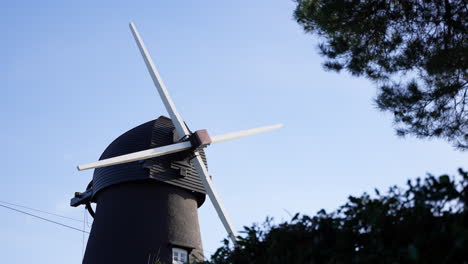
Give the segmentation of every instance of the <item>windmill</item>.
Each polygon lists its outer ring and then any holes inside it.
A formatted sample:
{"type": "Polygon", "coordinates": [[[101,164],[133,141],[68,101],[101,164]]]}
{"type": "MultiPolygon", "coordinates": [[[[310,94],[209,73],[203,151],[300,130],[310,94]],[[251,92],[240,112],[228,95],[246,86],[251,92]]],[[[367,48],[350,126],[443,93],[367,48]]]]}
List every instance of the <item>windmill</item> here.
{"type": "Polygon", "coordinates": [[[267,126],[214,136],[210,136],[206,130],[190,131],[175,106],[134,24],[130,22],[130,28],[149,72],[170,118],[160,117],[130,130],[119,137],[105,150],[99,161],[79,165],[77,170],[95,169],[93,178],[85,192],[77,192],[71,202],[72,206],[84,205],[95,219],[88,242],[83,263],[139,263],[135,258],[146,259],[151,262],[157,259],[169,263],[184,263],[191,258],[199,261],[203,256],[197,213],[197,209],[204,201],[207,193],[232,243],[236,246],[236,234],[212,182],[211,177],[208,172],[206,159],[203,149],[209,145],[252,135],[280,128],[282,125],[267,126]],[[91,201],[97,203],[96,213],[90,205],[91,201]]]}

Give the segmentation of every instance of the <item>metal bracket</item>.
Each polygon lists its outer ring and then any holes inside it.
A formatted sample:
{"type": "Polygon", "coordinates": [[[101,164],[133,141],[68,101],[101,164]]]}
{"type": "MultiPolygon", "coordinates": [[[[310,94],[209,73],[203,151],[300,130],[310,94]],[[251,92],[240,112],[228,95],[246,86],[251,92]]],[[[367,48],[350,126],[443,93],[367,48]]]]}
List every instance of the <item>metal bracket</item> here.
{"type": "Polygon", "coordinates": [[[92,197],[93,192],[91,189],[84,192],[75,192],[75,197],[72,198],[70,202],[70,204],[72,207],[76,207],[80,205],[85,204],[90,202],[92,197]]]}

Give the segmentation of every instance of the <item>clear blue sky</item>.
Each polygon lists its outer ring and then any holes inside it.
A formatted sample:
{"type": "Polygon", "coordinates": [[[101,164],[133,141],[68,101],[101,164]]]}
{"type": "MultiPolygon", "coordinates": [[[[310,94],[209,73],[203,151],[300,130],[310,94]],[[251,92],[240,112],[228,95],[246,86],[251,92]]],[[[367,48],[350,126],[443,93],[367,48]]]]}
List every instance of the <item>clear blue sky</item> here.
{"type": "MultiPolygon", "coordinates": [[[[314,36],[304,34],[292,17],[295,2],[288,0],[226,1],[24,1],[3,1],[0,5],[0,27],[2,34],[0,45],[0,77],[2,90],[0,109],[2,148],[0,162],[2,170],[0,199],[77,218],[83,218],[83,208],[71,208],[67,204],[75,191],[83,191],[93,172],[78,173],[74,168],[78,164],[96,160],[114,138],[131,128],[166,113],[148,74],[128,27],[129,20],[136,24],[181,114],[192,129],[207,129],[213,134],[277,123],[286,124],[281,130],[209,147],[207,153],[214,182],[237,230],[272,215],[277,221],[290,219],[288,212],[311,214],[322,208],[333,210],[345,202],[348,195],[358,195],[365,191],[372,192],[375,187],[385,189],[394,184],[403,185],[407,179],[431,173],[455,173],[458,167],[467,167],[467,154],[457,152],[446,142],[397,138],[393,130],[391,116],[377,111],[372,101],[376,90],[368,80],[323,71],[314,36]]],[[[83,241],[81,233],[0,208],[0,255],[3,263],[81,263],[83,241]]],[[[226,234],[209,201],[199,211],[203,241],[207,257],[217,248],[226,234]]],[[[80,223],[57,219],[80,228],[80,223]]]]}

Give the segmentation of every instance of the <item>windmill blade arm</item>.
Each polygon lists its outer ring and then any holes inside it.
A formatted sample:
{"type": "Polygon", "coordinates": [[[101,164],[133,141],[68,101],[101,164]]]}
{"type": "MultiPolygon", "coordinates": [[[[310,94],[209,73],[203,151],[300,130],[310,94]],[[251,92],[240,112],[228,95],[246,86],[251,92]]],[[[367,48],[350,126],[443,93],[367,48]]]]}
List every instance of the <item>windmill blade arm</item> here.
{"type": "Polygon", "coordinates": [[[199,153],[195,151],[195,157],[192,162],[198,174],[213,205],[219,217],[231,240],[235,247],[237,243],[236,236],[233,226],[228,217],[225,209],[222,204],[218,194],[214,188],[213,184],[210,177],[207,169],[199,153]]]}
{"type": "Polygon", "coordinates": [[[134,24],[130,23],[129,25],[136,42],[140,51],[142,55],[147,68],[156,87],[166,109],[169,114],[172,121],[175,127],[179,137],[182,137],[190,134],[190,133],[182,119],[180,115],[177,111],[174,103],[171,98],[167,89],[163,82],[151,57],[147,49],[134,24]]]}
{"type": "Polygon", "coordinates": [[[274,125],[261,127],[245,130],[238,131],[215,136],[211,136],[211,144],[213,144],[227,141],[236,139],[253,135],[281,128],[284,125],[280,124],[279,124],[274,125]]]}
{"type": "Polygon", "coordinates": [[[186,142],[182,142],[165,146],[150,149],[136,152],[111,158],[97,161],[95,162],[84,164],[77,167],[79,171],[103,167],[125,163],[157,157],[182,151],[192,148],[192,144],[188,141],[184,141],[186,142]]]}

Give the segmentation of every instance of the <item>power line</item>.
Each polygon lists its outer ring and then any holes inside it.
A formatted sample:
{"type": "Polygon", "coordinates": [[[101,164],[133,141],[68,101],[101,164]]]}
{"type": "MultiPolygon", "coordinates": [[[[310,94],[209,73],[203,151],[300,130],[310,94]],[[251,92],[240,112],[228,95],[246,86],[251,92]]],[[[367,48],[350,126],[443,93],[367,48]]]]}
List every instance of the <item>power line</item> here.
{"type": "Polygon", "coordinates": [[[91,226],[89,222],[88,214],[85,214],[85,221],[88,228],[91,228],[91,226]]]}
{"type": "Polygon", "coordinates": [[[84,221],[77,219],[65,216],[64,216],[57,214],[45,211],[21,205],[8,202],[2,201],[0,199],[0,203],[6,204],[17,207],[26,209],[51,215],[59,217],[66,219],[67,219],[75,221],[82,222],[84,221]]]}
{"type": "Polygon", "coordinates": [[[0,206],[8,209],[13,210],[17,212],[25,214],[39,219],[49,222],[65,227],[81,232],[89,234],[89,232],[64,224],[48,219],[35,215],[30,213],[13,208],[5,205],[0,204],[0,206]]]}
{"type": "MultiPolygon", "coordinates": [[[[84,259],[84,255],[85,241],[85,234],[84,232],[82,233],[82,256],[84,259]]],[[[84,208],[83,223],[83,231],[86,230],[85,229],[86,219],[86,208],[84,208]]]]}

